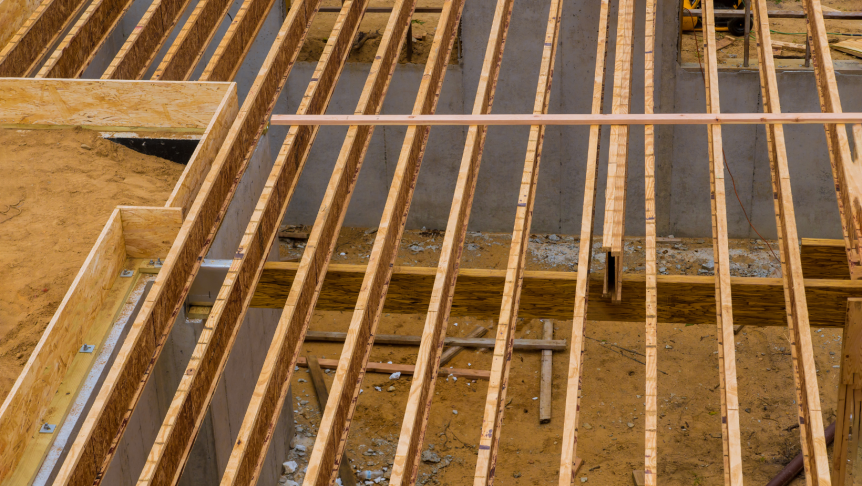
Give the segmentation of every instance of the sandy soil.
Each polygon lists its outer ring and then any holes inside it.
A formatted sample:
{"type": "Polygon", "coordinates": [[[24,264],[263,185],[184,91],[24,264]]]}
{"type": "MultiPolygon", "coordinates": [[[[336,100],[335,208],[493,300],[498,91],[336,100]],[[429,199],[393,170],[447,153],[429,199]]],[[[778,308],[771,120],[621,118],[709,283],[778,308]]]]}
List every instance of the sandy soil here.
{"type": "MultiPolygon", "coordinates": [[[[424,64],[427,60],[439,20],[440,13],[418,13],[413,16],[412,24],[414,41],[412,55],[408,57],[406,43],[400,54],[399,63],[413,63],[424,64]]],[[[352,49],[347,62],[372,62],[378,48],[389,18],[388,13],[366,13],[360,25],[360,35],[372,35],[357,49],[352,49]]],[[[299,61],[316,62],[320,57],[337,18],[338,13],[318,13],[311,26],[307,40],[300,53],[299,61]]],[[[442,7],[443,0],[419,0],[416,7],[442,7]]],[[[393,7],[395,0],[371,0],[369,7],[393,7]]],[[[340,0],[326,0],[322,2],[322,7],[340,7],[340,0]]],[[[457,63],[459,43],[456,42],[449,63],[457,63]]]]}
{"type": "MultiPolygon", "coordinates": [[[[773,40],[805,45],[806,20],[802,19],[770,19],[770,27],[773,40]]],[[[682,40],[682,63],[698,63],[698,54],[703,60],[703,38],[702,31],[699,26],[696,32],[684,32],[682,40]]],[[[717,42],[724,37],[735,40],[732,44],[717,51],[719,63],[742,59],[744,55],[744,45],[743,38],[733,36],[726,32],[716,32],[716,38],[717,42]]],[[[828,33],[861,33],[859,21],[853,21],[825,20],[828,33]]],[[[841,11],[854,12],[862,10],[862,0],[822,0],[821,5],[841,11]]],[[[803,4],[798,1],[778,1],[771,0],[767,2],[769,10],[784,10],[803,11],[803,4]]],[[[851,55],[831,48],[832,60],[860,60],[860,58],[851,55]]],[[[793,58],[804,59],[804,52],[784,51],[775,59],[784,58],[793,58]]],[[[830,43],[848,40],[859,40],[859,37],[832,35],[827,36],[830,43]]],[[[752,34],[749,50],[750,59],[756,64],[757,54],[755,40],[752,34]]]]}
{"type": "MultiPolygon", "coordinates": [[[[664,484],[694,486],[723,482],[715,322],[659,325],[659,476],[664,484]]],[[[631,484],[631,470],[643,468],[644,337],[643,323],[588,322],[578,455],[586,460],[578,475],[590,484],[631,484]]],[[[764,485],[800,451],[799,431],[795,424],[794,387],[787,330],[783,328],[745,328],[737,337],[737,358],[745,482],[764,485]]],[[[540,353],[521,351],[513,361],[495,484],[547,484],[556,480],[564,411],[568,353],[554,354],[553,418],[549,425],[538,424],[540,353]]],[[[424,450],[433,452],[441,462],[422,462],[419,483],[468,484],[475,470],[476,449],[488,382],[442,378],[438,379],[424,450]]],[[[366,374],[347,446],[349,462],[358,471],[391,468],[410,385],[409,376],[391,382],[386,374],[366,374]]],[[[296,461],[299,471],[282,479],[301,482],[321,416],[307,370],[300,369],[293,377],[294,408],[299,429],[298,440],[308,451],[293,450],[285,460],[296,461]]],[[[825,424],[834,420],[841,332],[833,329],[812,329],[825,424]]],[[[710,274],[712,251],[710,239],[687,239],[658,245],[659,267],[669,274],[710,274]]],[[[579,242],[565,235],[532,235],[529,251],[528,269],[574,270],[579,242]]],[[[504,268],[511,235],[472,232],[466,239],[463,268],[504,268]]],[[[780,276],[779,266],[762,243],[752,240],[732,241],[733,275],[780,276]]],[[[442,240],[440,231],[406,231],[397,265],[436,266],[442,240]]],[[[332,262],[366,264],[373,238],[361,229],[344,228],[332,262]]],[[[379,333],[422,335],[424,308],[413,315],[384,314],[379,326],[379,333]]],[[[373,348],[370,360],[414,365],[418,348],[379,345],[373,348]]],[[[310,327],[316,331],[346,331],[350,320],[349,312],[317,312],[310,327]]],[[[465,350],[449,364],[457,368],[490,369],[491,350],[465,350]]],[[[643,273],[643,239],[627,239],[627,262],[630,272],[643,273]]],[[[465,336],[478,324],[493,329],[495,321],[453,317],[448,335],[465,336]]],[[[342,345],[333,343],[306,343],[302,353],[338,359],[342,345]]],[[[540,338],[542,331],[542,320],[519,320],[516,338],[540,338]]],[[[282,259],[293,259],[302,255],[301,243],[281,241],[282,259]]],[[[555,338],[571,341],[571,321],[555,321],[555,338]]],[[[602,269],[602,257],[594,261],[594,270],[602,269]]],[[[792,484],[805,484],[801,478],[792,484]]]]}
{"type": "Polygon", "coordinates": [[[118,205],[163,205],[184,167],[157,157],[146,156],[101,138],[95,132],[83,130],[0,130],[0,267],[4,270],[0,283],[0,401],[5,397],[61,301],[112,211],[118,205]]]}

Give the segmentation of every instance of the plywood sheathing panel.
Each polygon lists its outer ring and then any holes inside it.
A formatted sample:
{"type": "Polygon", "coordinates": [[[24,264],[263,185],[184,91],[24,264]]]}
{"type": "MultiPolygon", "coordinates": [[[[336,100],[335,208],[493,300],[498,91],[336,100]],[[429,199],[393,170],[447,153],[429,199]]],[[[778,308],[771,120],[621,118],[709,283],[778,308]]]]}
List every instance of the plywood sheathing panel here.
{"type": "Polygon", "coordinates": [[[0,128],[65,128],[78,126],[104,131],[184,131],[203,134],[231,88],[228,83],[162,83],[123,81],[72,80],[42,80],[2,78],[0,82],[0,128]]]}

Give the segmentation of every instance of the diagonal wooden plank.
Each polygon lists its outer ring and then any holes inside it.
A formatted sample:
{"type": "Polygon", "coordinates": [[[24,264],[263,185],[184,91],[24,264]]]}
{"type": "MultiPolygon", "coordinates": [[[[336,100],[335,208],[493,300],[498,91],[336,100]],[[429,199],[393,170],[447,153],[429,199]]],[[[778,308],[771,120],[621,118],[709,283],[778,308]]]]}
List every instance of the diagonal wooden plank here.
{"type": "MultiPolygon", "coordinates": [[[[221,375],[258,279],[285,209],[290,200],[302,171],[313,137],[308,137],[304,143],[293,143],[279,154],[227,276],[181,380],[138,481],[138,485],[155,484],[176,484],[180,477],[221,375]],[[298,164],[287,163],[300,157],[298,164]]],[[[305,0],[306,5],[297,4],[285,21],[263,66],[264,72],[270,72],[281,58],[289,56],[291,66],[302,47],[309,24],[304,12],[315,12],[320,0],[305,0]]],[[[324,110],[336,84],[334,79],[328,82],[311,81],[298,111],[303,114],[311,110],[319,112],[324,110]]],[[[313,78],[319,79],[344,63],[344,58],[333,57],[331,49],[321,58],[313,78]]],[[[353,30],[333,32],[331,38],[349,44],[352,40],[353,30]]],[[[301,137],[287,138],[292,142],[301,137]]]]}
{"type": "Polygon", "coordinates": [[[101,79],[142,79],[182,14],[188,5],[190,0],[154,0],[101,77],[101,79]]]}
{"type": "MultiPolygon", "coordinates": [[[[183,81],[189,79],[231,6],[232,2],[228,0],[199,0],[194,9],[153,74],[151,80],[176,81],[183,81]]],[[[310,11],[305,13],[307,18],[312,19],[315,15],[310,11]]]]}
{"type": "MultiPolygon", "coordinates": [[[[606,199],[602,243],[602,251],[606,252],[605,279],[604,295],[612,295],[615,301],[621,300],[624,245],[627,168],[629,125],[612,125],[610,131],[607,184],[605,195],[606,199]]],[[[633,44],[635,0],[620,0],[618,10],[612,107],[612,114],[630,114],[632,90],[631,84],[633,65],[633,44]]]]}
{"type": "MultiPolygon", "coordinates": [[[[575,479],[577,464],[578,421],[586,321],[592,256],[592,245],[598,176],[598,160],[600,152],[601,125],[592,125],[590,129],[590,134],[587,157],[584,196],[581,226],[576,289],[574,293],[574,312],[566,391],[566,402],[563,429],[559,479],[558,486],[571,486],[575,479]]],[[[596,61],[593,88],[593,98],[591,113],[598,114],[602,112],[605,90],[604,83],[608,48],[609,12],[609,0],[602,0],[600,5],[596,61]]]]}
{"type": "MultiPolygon", "coordinates": [[[[715,286],[719,371],[721,394],[721,414],[724,460],[724,476],[726,485],[742,485],[741,441],[739,427],[739,415],[733,323],[729,256],[724,175],[724,158],[721,129],[720,125],[709,125],[707,129],[709,154],[713,249],[715,264],[715,286]]],[[[719,113],[720,109],[715,39],[714,7],[713,0],[703,0],[703,22],[705,70],[706,108],[707,113],[719,113]]]]}
{"type": "MultiPolygon", "coordinates": [[[[480,440],[474,482],[474,486],[491,485],[494,480],[498,449],[506,401],[507,387],[520,300],[538,178],[545,130],[544,125],[535,125],[531,127],[516,209],[515,222],[508,260],[503,297],[492,359],[491,372],[480,435],[480,440]]],[[[548,111],[562,11],[563,0],[551,0],[533,111],[534,114],[544,114],[548,111]]]]}
{"type": "Polygon", "coordinates": [[[134,0],[93,0],[72,28],[53,52],[37,74],[36,78],[76,78],[80,77],[131,5],[134,0]]]}
{"type": "MultiPolygon", "coordinates": [[[[384,304],[428,137],[431,127],[411,126],[407,131],[374,244],[333,382],[330,397],[323,414],[304,483],[309,486],[331,484],[340,465],[357,399],[379,320],[384,304]]],[[[413,110],[414,114],[434,113],[444,80],[449,58],[456,38],[464,0],[445,0],[413,110]]]]}
{"type": "Polygon", "coordinates": [[[200,78],[201,81],[221,81],[233,79],[241,66],[267,16],[276,0],[245,0],[236,14],[223,38],[220,42],[200,78]]]}
{"type": "MultiPolygon", "coordinates": [[[[412,383],[389,484],[400,486],[415,483],[421,451],[442,350],[459,264],[487,130],[485,126],[471,126],[468,131],[451,208],[432,291],[416,365],[416,372],[412,383]]],[[[472,114],[486,114],[491,110],[513,5],[513,0],[497,0],[472,114]]]]}
{"type": "MultiPolygon", "coordinates": [[[[244,171],[267,124],[267,120],[279,96],[305,37],[309,18],[304,14],[316,12],[313,8],[298,10],[296,14],[302,18],[301,27],[281,31],[270,53],[247,96],[245,101],[183,222],[183,226],[168,255],[143,308],[133,325],[61,469],[55,484],[94,484],[102,475],[138,401],[200,266],[201,259],[206,255],[244,171]]],[[[175,203],[173,194],[167,205],[172,208],[175,203]]],[[[312,6],[316,6],[316,0],[307,0],[312,6]]]]}
{"type": "MultiPolygon", "coordinates": [[[[831,484],[819,395],[819,388],[814,364],[808,308],[804,285],[798,235],[796,227],[784,133],[782,125],[766,125],[766,132],[781,260],[785,299],[792,345],[791,350],[794,363],[794,376],[796,383],[800,431],[802,441],[803,461],[807,477],[817,480],[818,484],[831,484]]],[[[762,95],[764,102],[764,112],[781,113],[775,68],[771,45],[771,37],[765,0],[755,0],[753,8],[762,95]]]]}
{"type": "Polygon", "coordinates": [[[44,58],[57,40],[76,17],[79,12],[88,4],[88,0],[43,0],[15,34],[0,50],[0,77],[25,77],[30,75],[36,68],[40,60],[44,58]]]}
{"type": "MultiPolygon", "coordinates": [[[[645,448],[644,481],[646,486],[654,486],[658,485],[657,450],[657,422],[658,418],[657,395],[657,323],[658,309],[656,247],[655,162],[655,134],[653,125],[646,125],[644,129],[645,155],[645,227],[646,231],[645,246],[646,294],[645,305],[645,392],[644,396],[645,408],[645,448]]],[[[656,0],[647,0],[645,19],[645,113],[650,114],[654,113],[655,41],[657,7],[656,0]]]]}
{"type": "MultiPolygon", "coordinates": [[[[828,124],[824,126],[839,209],[841,216],[848,261],[852,278],[862,278],[862,174],[859,165],[854,162],[851,156],[846,126],[842,124],[828,124]]],[[[807,19],[808,39],[810,46],[822,113],[841,113],[842,109],[821,6],[820,0],[804,0],[803,5],[807,19]]],[[[857,154],[862,145],[859,131],[855,125],[853,130],[857,154]]]]}
{"type": "MultiPolygon", "coordinates": [[[[349,128],[330,180],[280,319],[233,449],[222,481],[225,485],[248,484],[255,482],[262,466],[271,438],[269,432],[276,424],[285,400],[296,360],[316,304],[347,208],[373,132],[373,127],[366,126],[349,128]]],[[[394,6],[356,109],[357,114],[380,113],[415,6],[415,0],[399,0],[394,6]]],[[[356,32],[368,0],[345,2],[343,19],[356,32]]],[[[334,47],[345,59],[350,50],[350,43],[340,43],[334,47]]]]}

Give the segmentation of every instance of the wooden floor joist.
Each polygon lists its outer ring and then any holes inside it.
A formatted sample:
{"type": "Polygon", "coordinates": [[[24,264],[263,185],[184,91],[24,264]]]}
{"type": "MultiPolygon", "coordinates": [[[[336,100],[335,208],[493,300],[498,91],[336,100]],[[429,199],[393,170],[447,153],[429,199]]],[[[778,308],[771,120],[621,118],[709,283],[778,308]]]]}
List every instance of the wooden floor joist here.
{"type": "MultiPolygon", "coordinates": [[[[658,414],[657,391],[657,333],[658,311],[656,247],[655,161],[655,134],[653,125],[646,125],[644,129],[645,157],[644,167],[645,187],[645,271],[646,275],[645,302],[645,392],[644,396],[645,412],[644,430],[645,436],[644,473],[644,482],[646,486],[654,486],[658,485],[657,450],[657,430],[658,414]]],[[[654,91],[655,61],[655,41],[657,9],[657,0],[647,0],[645,18],[645,71],[644,75],[645,89],[644,108],[646,114],[652,114],[655,108],[654,91]]]]}
{"type": "MultiPolygon", "coordinates": [[[[593,244],[582,244],[579,248],[576,287],[568,292],[573,299],[572,341],[569,356],[567,376],[565,406],[559,476],[559,486],[570,486],[574,482],[578,464],[577,450],[578,436],[578,426],[585,333],[585,325],[588,318],[588,297],[590,293],[590,274],[593,244]]],[[[593,239],[595,209],[596,205],[601,134],[601,126],[594,125],[590,127],[588,150],[586,157],[585,186],[581,220],[580,241],[592,243],[593,239]]],[[[599,23],[597,37],[597,48],[592,97],[591,114],[602,113],[605,91],[604,83],[608,49],[609,15],[609,0],[601,0],[599,7],[599,23]]],[[[523,316],[524,295],[522,293],[521,314],[523,316]]]]}
{"type": "Polygon", "coordinates": [[[81,76],[132,4],[134,0],[92,0],[80,18],[52,53],[36,75],[37,78],[77,78],[81,76]]]}
{"type": "MultiPolygon", "coordinates": [[[[805,472],[807,477],[815,478],[816,484],[830,484],[830,478],[818,384],[814,359],[800,251],[790,184],[790,179],[783,127],[779,125],[767,125],[766,129],[768,153],[770,164],[776,220],[788,321],[790,331],[798,404],[799,421],[805,472]]],[[[781,112],[772,50],[766,0],[755,0],[753,10],[764,112],[777,113],[781,112]]]]}
{"type": "MultiPolygon", "coordinates": [[[[365,273],[332,385],[330,399],[323,412],[314,447],[311,454],[304,485],[327,485],[332,483],[344,451],[357,400],[386,296],[429,134],[431,127],[411,126],[407,131],[365,273]]],[[[450,55],[456,39],[465,0],[447,0],[444,4],[413,109],[414,114],[434,113],[444,81],[450,55]]],[[[401,11],[401,18],[391,18],[389,22],[408,22],[415,4],[411,6],[406,2],[396,2],[393,11],[401,11]]]]}
{"type": "MultiPolygon", "coordinates": [[[[373,127],[350,127],[343,144],[316,219],[310,234],[286,303],[267,354],[250,403],[247,409],[222,480],[223,485],[254,484],[260,472],[271,438],[270,431],[275,427],[288,392],[291,376],[326,273],[327,267],[336,243],[347,208],[373,132],[373,127]]],[[[357,114],[380,113],[405,37],[416,0],[399,0],[392,12],[356,109],[357,114]]],[[[369,0],[348,0],[336,25],[342,24],[354,34],[345,42],[334,43],[331,37],[327,47],[346,59],[369,0]]],[[[305,484],[322,480],[329,482],[329,473],[319,479],[313,476],[310,469],[306,475],[305,484]]],[[[277,221],[282,221],[284,207],[277,221]]],[[[333,388],[333,397],[340,393],[333,388]]],[[[339,458],[330,457],[335,463],[339,458]]]]}
{"type": "MultiPolygon", "coordinates": [[[[182,14],[189,4],[190,0],[153,0],[143,17],[132,31],[119,51],[100,79],[142,79],[151,65],[182,14]]],[[[228,81],[234,78],[229,78],[222,81],[228,81]]]]}
{"type": "MultiPolygon", "coordinates": [[[[518,318],[518,313],[528,246],[545,130],[544,125],[531,126],[516,209],[515,222],[508,259],[502,302],[496,333],[496,341],[492,357],[491,373],[481,428],[476,470],[474,476],[474,486],[492,485],[494,481],[499,442],[503,421],[515,329],[518,318]]],[[[533,114],[544,114],[548,112],[555,60],[562,12],[563,0],[551,0],[538,81],[533,109],[533,114]]]]}
{"type": "MultiPolygon", "coordinates": [[[[739,411],[737,385],[730,269],[724,175],[724,155],[721,129],[720,125],[709,125],[707,129],[708,137],[713,244],[713,252],[715,264],[715,290],[721,409],[721,420],[724,456],[724,477],[726,485],[741,486],[743,482],[742,475],[741,440],[739,426],[739,411]]],[[[705,63],[704,81],[706,92],[706,113],[720,113],[713,0],[703,0],[703,21],[704,53],[705,63]]]]}
{"type": "MultiPolygon", "coordinates": [[[[621,300],[624,249],[623,238],[625,230],[626,193],[628,170],[629,125],[611,125],[610,130],[607,183],[605,193],[606,201],[605,205],[602,244],[602,251],[606,253],[605,280],[603,295],[613,295],[615,300],[621,300]]],[[[618,9],[617,32],[614,63],[614,79],[612,105],[612,113],[619,115],[629,114],[632,95],[633,45],[635,0],[620,0],[618,9]]]]}
{"type": "MultiPolygon", "coordinates": [[[[417,373],[412,382],[389,483],[395,486],[415,484],[433,393],[433,389],[438,371],[462,249],[483,151],[487,128],[480,126],[471,126],[468,131],[438,264],[435,274],[418,356],[416,361],[417,373]]],[[[497,0],[472,113],[485,114],[491,111],[512,11],[513,0],[497,0]]]]}
{"type": "Polygon", "coordinates": [[[241,66],[265,20],[276,0],[245,0],[232,20],[230,25],[200,77],[200,81],[220,81],[233,79],[241,66]]]}
{"type": "MultiPolygon", "coordinates": [[[[180,31],[156,69],[151,80],[178,81],[190,79],[194,70],[213,38],[219,26],[233,3],[226,0],[199,0],[191,14],[182,27],[180,31]]],[[[314,11],[308,11],[303,13],[310,23],[317,11],[315,7],[314,11]]],[[[305,1],[299,4],[305,6],[305,1]]]]}
{"type": "MultiPolygon", "coordinates": [[[[293,141],[300,140],[280,152],[269,177],[260,201],[216,301],[175,394],[138,482],[142,485],[177,484],[212,397],[247,309],[248,298],[254,293],[254,285],[243,285],[243,281],[257,282],[281,220],[281,216],[294,191],[314,136],[297,138],[294,133],[293,141]],[[301,159],[296,166],[291,162],[301,159]]],[[[267,103],[264,113],[269,111],[278,97],[284,82],[304,43],[310,23],[305,12],[315,13],[319,0],[305,0],[293,9],[285,20],[250,93],[256,95],[257,104],[267,103]]],[[[315,77],[322,81],[311,81],[299,112],[324,112],[334,89],[341,69],[345,60],[332,54],[330,49],[318,64],[315,77]]],[[[354,32],[349,30],[333,31],[331,39],[350,44],[354,32]]],[[[261,125],[259,107],[255,118],[246,118],[246,122],[261,125]]],[[[313,130],[297,128],[301,132],[313,130]]]]}
{"type": "MultiPolygon", "coordinates": [[[[862,169],[854,162],[850,149],[846,126],[842,124],[828,124],[824,126],[844,236],[848,262],[852,278],[862,278],[862,169]]],[[[807,19],[808,42],[810,46],[813,69],[815,76],[822,113],[841,113],[842,109],[821,6],[819,0],[804,0],[803,5],[807,19]]],[[[862,133],[854,126],[854,143],[858,156],[862,142],[862,133]]]]}
{"type": "Polygon", "coordinates": [[[43,0],[36,9],[8,42],[4,45],[0,44],[0,77],[26,77],[36,70],[39,61],[45,57],[68,26],[76,17],[79,12],[88,4],[88,0],[43,0]]]}
{"type": "MultiPolygon", "coordinates": [[[[102,475],[111,459],[109,452],[114,450],[138,401],[199,268],[201,259],[206,255],[244,171],[266,126],[266,121],[286,81],[286,76],[295,61],[304,38],[308,19],[300,30],[280,31],[274,55],[268,57],[247,96],[245,101],[211,167],[201,171],[205,178],[196,198],[192,195],[176,199],[186,215],[181,230],[168,255],[143,308],[134,323],[57,477],[55,484],[91,484],[102,475]]],[[[169,203],[179,196],[175,190],[169,203]]],[[[304,17],[304,9],[296,14],[304,17]]]]}

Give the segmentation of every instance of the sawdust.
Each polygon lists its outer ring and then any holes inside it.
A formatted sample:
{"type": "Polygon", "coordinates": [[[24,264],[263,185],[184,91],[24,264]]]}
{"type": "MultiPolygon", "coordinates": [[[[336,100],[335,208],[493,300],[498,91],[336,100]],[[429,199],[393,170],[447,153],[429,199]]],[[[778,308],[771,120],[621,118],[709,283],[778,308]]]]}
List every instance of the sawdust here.
{"type": "MultiPolygon", "coordinates": [[[[806,19],[769,19],[772,40],[805,45],[806,19]]],[[[681,46],[683,63],[698,63],[698,53],[703,63],[703,36],[701,27],[697,27],[695,32],[689,31],[683,33],[681,46]]],[[[718,63],[741,62],[744,56],[744,44],[743,37],[736,37],[726,32],[716,32],[716,41],[726,38],[734,40],[729,46],[717,51],[717,59],[718,63]]],[[[858,21],[846,20],[825,20],[826,30],[830,33],[845,33],[862,34],[858,21]]],[[[855,12],[862,11],[862,0],[822,0],[821,5],[845,12],[855,12]]],[[[771,0],[767,2],[768,10],[780,10],[803,11],[803,4],[798,1],[777,1],[771,0]]],[[[776,56],[776,67],[782,67],[781,58],[794,59],[804,59],[804,52],[789,51],[784,50],[780,56],[776,56]]],[[[858,57],[832,49],[830,49],[833,60],[849,60],[860,61],[858,57]]],[[[749,43],[750,64],[757,65],[757,47],[753,33],[749,43]]],[[[828,35],[830,43],[842,40],[854,40],[860,37],[828,35]]]]}
{"type": "MultiPolygon", "coordinates": [[[[688,325],[666,324],[658,326],[659,476],[663,484],[691,486],[723,483],[722,449],[715,321],[688,325]]],[[[644,323],[587,322],[578,454],[586,462],[577,475],[592,484],[631,484],[631,470],[643,468],[644,434],[644,357],[644,323]]],[[[737,363],[745,482],[765,484],[800,451],[792,366],[786,328],[746,328],[737,335],[737,363]]],[[[539,425],[540,352],[516,352],[512,362],[495,484],[538,485],[556,482],[559,466],[569,352],[554,353],[552,423],[539,425]]],[[[488,381],[452,380],[443,375],[438,379],[423,450],[433,462],[421,462],[418,484],[464,485],[472,481],[488,381]]],[[[385,374],[366,373],[347,445],[347,458],[357,472],[391,470],[411,382],[409,375],[393,381],[385,374]]],[[[301,482],[321,417],[309,375],[302,368],[295,373],[292,384],[298,443],[307,450],[293,449],[284,460],[298,463],[298,471],[284,478],[301,482]]],[[[825,424],[834,420],[841,332],[835,329],[812,329],[825,424]]],[[[667,274],[710,275],[711,239],[676,239],[658,243],[659,265],[667,274]]],[[[579,241],[567,235],[530,235],[527,269],[574,271],[579,241]]],[[[473,233],[466,237],[462,268],[505,268],[511,236],[507,234],[473,233]]],[[[762,243],[754,240],[731,241],[733,275],[780,276],[780,267],[762,243]]],[[[436,266],[439,256],[442,231],[406,231],[396,265],[436,266]]],[[[344,228],[332,263],[366,264],[374,236],[358,228],[344,228]]],[[[383,314],[378,333],[422,335],[425,308],[411,315],[383,314]]],[[[372,349],[370,360],[414,365],[419,348],[378,345],[372,349]]],[[[352,313],[317,311],[309,328],[318,331],[347,331],[352,313]]],[[[447,366],[490,370],[492,350],[464,350],[447,366]]],[[[497,322],[460,317],[451,319],[447,335],[464,337],[478,324],[493,330],[497,322]]],[[[628,272],[643,273],[643,239],[626,239],[628,272]]],[[[341,343],[305,343],[301,354],[338,359],[341,343]]],[[[515,338],[541,338],[543,323],[537,320],[519,320],[515,338]]],[[[281,242],[282,259],[295,259],[303,253],[302,242],[281,242]]],[[[554,338],[571,341],[571,321],[554,321],[554,338]]],[[[603,255],[595,256],[593,271],[603,268],[603,255]]],[[[331,386],[332,372],[325,376],[331,386]]],[[[803,485],[799,477],[792,485],[803,485]]]]}
{"type": "Polygon", "coordinates": [[[155,157],[146,156],[101,138],[94,131],[78,130],[0,130],[0,263],[4,276],[0,281],[0,400],[4,399],[61,301],[114,208],[118,205],[164,205],[184,166],[155,157]]]}

